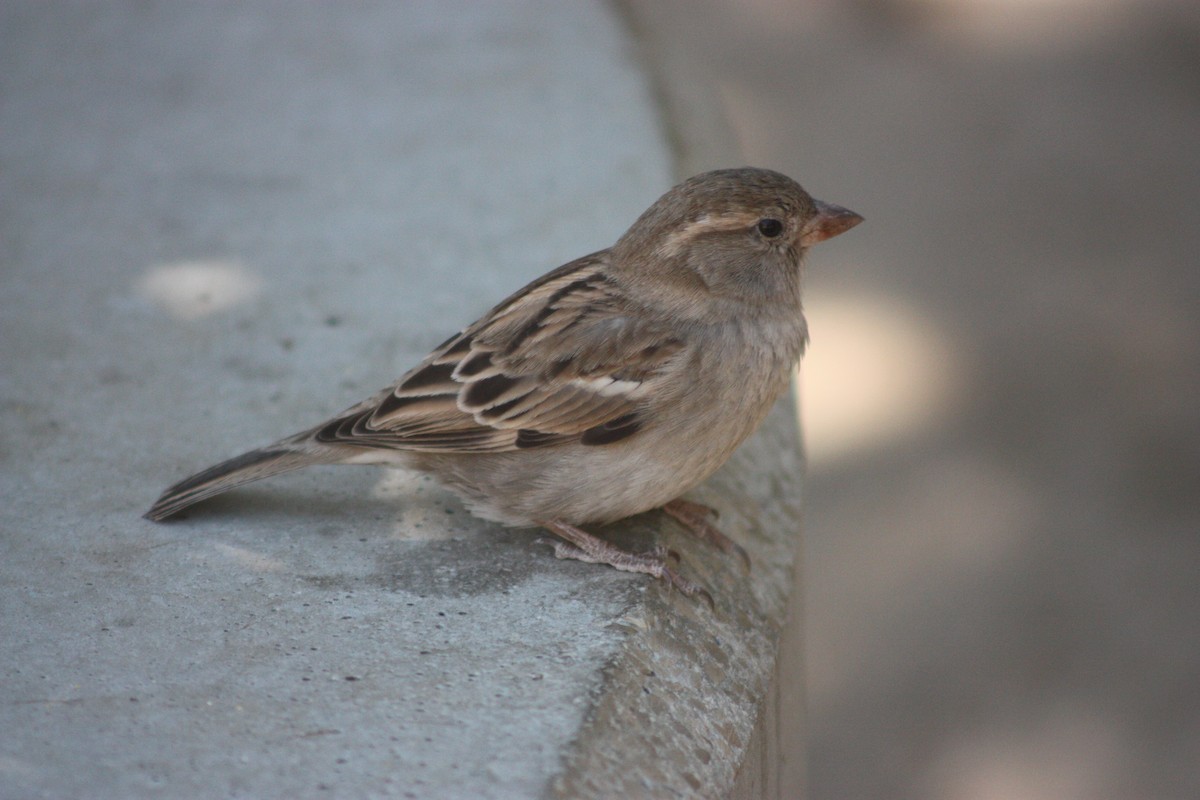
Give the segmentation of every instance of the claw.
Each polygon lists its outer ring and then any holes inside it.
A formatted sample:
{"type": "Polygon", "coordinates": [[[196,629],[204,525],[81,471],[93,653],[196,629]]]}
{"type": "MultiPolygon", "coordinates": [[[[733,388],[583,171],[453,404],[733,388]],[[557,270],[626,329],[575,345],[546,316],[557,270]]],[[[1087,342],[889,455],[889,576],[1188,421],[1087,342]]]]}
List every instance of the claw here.
{"type": "Polygon", "coordinates": [[[691,597],[698,595],[704,599],[711,610],[715,611],[715,603],[711,594],[701,586],[684,578],[664,564],[662,575],[670,585],[678,590],[686,596],[691,597]]]}
{"type": "Polygon", "coordinates": [[[717,518],[718,512],[714,508],[683,499],[676,499],[663,506],[663,511],[679,522],[690,532],[698,538],[708,541],[727,553],[734,553],[739,557],[747,571],[751,568],[751,560],[746,550],[719,530],[716,526],[709,521],[709,517],[717,518]]]}

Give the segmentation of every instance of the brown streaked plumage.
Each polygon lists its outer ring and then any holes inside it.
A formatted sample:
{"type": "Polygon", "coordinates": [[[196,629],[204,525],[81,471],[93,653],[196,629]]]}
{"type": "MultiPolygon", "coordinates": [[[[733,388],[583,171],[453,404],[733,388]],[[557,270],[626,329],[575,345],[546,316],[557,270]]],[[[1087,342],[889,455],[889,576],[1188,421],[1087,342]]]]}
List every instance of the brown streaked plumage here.
{"type": "Polygon", "coordinates": [[[216,465],[167,489],[145,516],[160,521],[205,498],[262,478],[319,463],[384,463],[426,471],[457,492],[475,515],[510,526],[543,526],[556,535],[555,554],[656,575],[689,594],[704,591],[672,570],[661,552],[638,555],[623,552],[579,528],[662,507],[702,537],[740,551],[706,519],[703,508],[678,497],[713,472],[758,425],[785,387],[808,337],[800,302],[800,265],[806,249],[861,222],[858,214],[811,199],[793,180],[770,170],[744,168],[703,173],[673,188],[651,206],[612,247],[557,268],[509,297],[472,325],[446,341],[393,386],[313,428],[216,465]]]}

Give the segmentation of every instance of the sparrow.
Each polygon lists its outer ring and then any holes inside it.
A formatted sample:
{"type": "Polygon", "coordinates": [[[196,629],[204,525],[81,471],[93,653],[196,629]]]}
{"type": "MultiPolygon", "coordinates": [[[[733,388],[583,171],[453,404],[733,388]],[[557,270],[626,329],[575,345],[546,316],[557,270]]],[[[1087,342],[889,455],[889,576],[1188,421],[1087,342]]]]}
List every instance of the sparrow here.
{"type": "Polygon", "coordinates": [[[735,168],[702,173],[672,188],[649,207],[612,247],[574,260],[533,281],[447,340],[391,386],[314,427],[210,467],[167,488],[144,517],[159,522],[197,502],[253,481],[316,464],[383,464],[426,472],[458,495],[475,516],[507,526],[543,528],[553,534],[554,555],[655,576],[688,595],[709,594],[678,571],[666,549],[630,553],[584,530],[660,507],[696,535],[744,558],[744,552],[710,521],[713,510],[680,497],[721,466],[762,421],[788,384],[809,338],[801,303],[801,267],[808,248],[862,222],[858,213],[814,199],[792,178],[764,168],[735,168]]]}

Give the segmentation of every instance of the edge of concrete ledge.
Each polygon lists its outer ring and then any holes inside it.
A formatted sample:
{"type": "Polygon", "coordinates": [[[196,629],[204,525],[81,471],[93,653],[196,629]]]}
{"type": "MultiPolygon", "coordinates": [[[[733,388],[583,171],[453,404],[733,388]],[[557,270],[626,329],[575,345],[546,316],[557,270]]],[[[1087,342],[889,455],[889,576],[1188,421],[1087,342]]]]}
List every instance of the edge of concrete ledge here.
{"type": "MultiPolygon", "coordinates": [[[[716,612],[661,593],[648,593],[617,660],[611,663],[563,774],[552,784],[555,797],[637,796],[641,792],[707,797],[774,798],[803,784],[803,753],[780,752],[789,743],[802,742],[803,686],[800,569],[800,496],[803,460],[794,396],[789,392],[762,427],[719,473],[691,494],[721,511],[721,526],[749,550],[753,564],[751,574],[739,574],[727,558],[691,545],[686,550],[689,567],[718,597],[716,612]]],[[[684,55],[658,33],[665,11],[623,1],[616,3],[659,107],[679,179],[709,169],[739,164],[744,160],[712,87],[696,78],[684,55]]]]}
{"type": "Polygon", "coordinates": [[[552,783],[553,796],[565,798],[623,796],[770,797],[776,790],[778,724],[780,711],[777,655],[794,588],[799,506],[789,497],[801,470],[799,450],[778,445],[797,438],[793,410],[785,398],[757,434],[716,475],[689,496],[720,510],[722,528],[747,548],[753,565],[747,574],[737,560],[707,548],[688,546],[685,534],[665,530],[666,543],[683,551],[689,573],[709,587],[716,599],[716,610],[658,587],[620,621],[629,631],[616,660],[610,663],[563,773],[552,783]]]}

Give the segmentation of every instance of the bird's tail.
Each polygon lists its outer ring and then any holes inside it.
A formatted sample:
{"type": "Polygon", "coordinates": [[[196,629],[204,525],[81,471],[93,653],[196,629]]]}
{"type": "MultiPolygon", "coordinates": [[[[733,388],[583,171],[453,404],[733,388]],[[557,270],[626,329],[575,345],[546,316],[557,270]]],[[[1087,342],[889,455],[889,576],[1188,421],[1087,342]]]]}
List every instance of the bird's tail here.
{"type": "Polygon", "coordinates": [[[248,452],[218,464],[189,477],[166,489],[144,517],[153,521],[160,521],[199,501],[248,483],[315,464],[339,461],[336,453],[331,449],[323,452],[301,449],[289,449],[286,444],[280,443],[248,452]]]}

